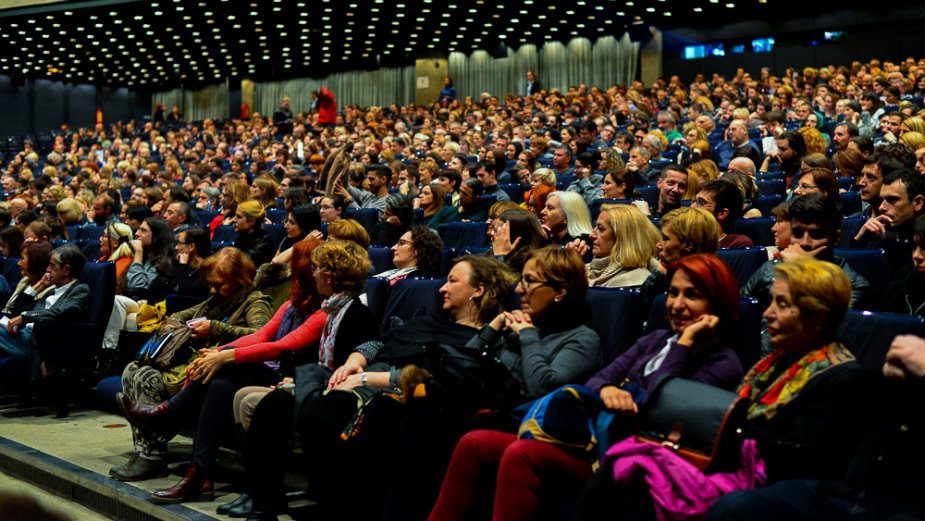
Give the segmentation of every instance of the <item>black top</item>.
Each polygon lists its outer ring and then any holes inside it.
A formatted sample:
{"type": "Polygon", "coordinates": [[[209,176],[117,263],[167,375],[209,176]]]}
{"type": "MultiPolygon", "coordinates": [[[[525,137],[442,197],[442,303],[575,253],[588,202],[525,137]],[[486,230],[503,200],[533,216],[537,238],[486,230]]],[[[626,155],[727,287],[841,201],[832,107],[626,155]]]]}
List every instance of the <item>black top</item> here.
{"type": "Polygon", "coordinates": [[[234,243],[234,247],[238,248],[248,255],[257,267],[272,260],[275,248],[272,240],[266,233],[260,225],[256,225],[249,234],[239,234],[234,243]]]}

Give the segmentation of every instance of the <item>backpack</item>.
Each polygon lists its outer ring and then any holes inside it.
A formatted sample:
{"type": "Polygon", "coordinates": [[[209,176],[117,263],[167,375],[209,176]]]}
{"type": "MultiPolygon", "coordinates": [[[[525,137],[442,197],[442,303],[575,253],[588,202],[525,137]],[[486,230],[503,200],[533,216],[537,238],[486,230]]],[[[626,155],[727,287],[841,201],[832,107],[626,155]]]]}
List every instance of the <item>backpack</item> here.
{"type": "Polygon", "coordinates": [[[141,364],[148,365],[160,370],[164,371],[181,364],[188,363],[192,350],[189,344],[193,329],[185,325],[175,327],[165,326],[158,331],[143,345],[135,359],[141,364]]]}
{"type": "Polygon", "coordinates": [[[603,407],[603,403],[599,396],[587,387],[576,385],[565,385],[553,391],[529,405],[518,431],[518,439],[532,439],[554,445],[589,459],[596,459],[598,439],[596,432],[596,420],[603,407]]]}

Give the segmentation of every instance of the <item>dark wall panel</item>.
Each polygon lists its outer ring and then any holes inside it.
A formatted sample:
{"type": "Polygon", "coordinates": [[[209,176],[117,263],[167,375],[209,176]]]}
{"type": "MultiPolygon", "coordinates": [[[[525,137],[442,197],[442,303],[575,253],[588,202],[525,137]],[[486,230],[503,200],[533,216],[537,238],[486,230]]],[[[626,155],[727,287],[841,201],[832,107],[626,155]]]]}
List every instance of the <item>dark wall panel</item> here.
{"type": "Polygon", "coordinates": [[[68,101],[68,111],[65,117],[66,121],[72,128],[89,127],[95,125],[96,97],[96,88],[90,85],[76,85],[67,91],[68,101]]]}
{"type": "Polygon", "coordinates": [[[104,123],[108,124],[133,119],[139,120],[151,112],[150,97],[147,93],[141,93],[124,89],[97,88],[91,85],[76,85],[46,80],[27,80],[20,85],[14,85],[14,81],[8,76],[0,75],[0,120],[0,137],[30,134],[59,129],[62,124],[69,124],[71,128],[92,127],[95,123],[95,113],[98,107],[104,111],[104,123]]]}
{"type": "Polygon", "coordinates": [[[40,79],[35,81],[33,85],[35,96],[35,129],[38,131],[57,128],[63,123],[62,118],[66,113],[65,100],[66,102],[66,88],[63,83],[40,79]]]}
{"type": "Polygon", "coordinates": [[[12,79],[8,76],[0,75],[0,113],[0,136],[21,135],[30,132],[29,123],[31,121],[30,108],[31,85],[13,85],[12,79]]]}

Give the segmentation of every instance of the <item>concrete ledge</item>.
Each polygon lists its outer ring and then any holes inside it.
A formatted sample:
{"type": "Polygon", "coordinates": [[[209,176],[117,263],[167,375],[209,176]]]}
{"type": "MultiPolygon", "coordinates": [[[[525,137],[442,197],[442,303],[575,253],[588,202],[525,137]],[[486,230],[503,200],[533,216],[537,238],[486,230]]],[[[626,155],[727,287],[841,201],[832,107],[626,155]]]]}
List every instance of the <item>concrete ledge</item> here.
{"type": "Polygon", "coordinates": [[[27,482],[118,521],[218,521],[216,518],[181,505],[156,505],[148,502],[149,492],[71,463],[9,439],[0,437],[0,471],[27,482]]]}

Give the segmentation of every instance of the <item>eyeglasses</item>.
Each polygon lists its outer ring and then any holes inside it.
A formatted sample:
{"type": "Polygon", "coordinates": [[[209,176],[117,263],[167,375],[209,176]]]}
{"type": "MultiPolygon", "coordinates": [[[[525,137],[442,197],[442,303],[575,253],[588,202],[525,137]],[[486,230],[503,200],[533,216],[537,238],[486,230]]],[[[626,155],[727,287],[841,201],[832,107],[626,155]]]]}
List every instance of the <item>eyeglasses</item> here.
{"type": "Polygon", "coordinates": [[[542,286],[552,286],[549,281],[531,280],[527,279],[521,276],[516,283],[514,287],[523,287],[526,292],[528,292],[532,289],[535,289],[542,286]]]}

